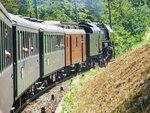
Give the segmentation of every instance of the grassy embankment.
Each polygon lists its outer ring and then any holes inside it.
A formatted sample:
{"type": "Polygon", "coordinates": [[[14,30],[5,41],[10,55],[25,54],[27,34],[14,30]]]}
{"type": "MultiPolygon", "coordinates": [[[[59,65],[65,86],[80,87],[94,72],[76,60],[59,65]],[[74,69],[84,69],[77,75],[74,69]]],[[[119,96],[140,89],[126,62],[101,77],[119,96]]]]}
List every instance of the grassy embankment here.
{"type": "MultiPolygon", "coordinates": [[[[69,86],[69,90],[67,94],[65,95],[63,103],[63,111],[61,112],[65,113],[68,112],[66,113],[70,113],[72,112],[76,109],[80,108],[81,106],[75,101],[75,97],[77,93],[77,92],[83,84],[84,84],[95,76],[100,72],[100,69],[98,68],[94,70],[93,69],[90,71],[85,73],[83,73],[87,76],[83,77],[81,75],[74,78],[73,77],[73,81],[70,87],[69,86]]],[[[143,38],[144,40],[141,42],[136,44],[133,48],[133,50],[139,47],[141,47],[141,46],[150,42],[150,29],[149,27],[148,31],[143,38]]],[[[91,107],[93,106],[87,106],[85,107],[89,107],[89,108],[85,108],[85,109],[89,109],[91,107]]]]}

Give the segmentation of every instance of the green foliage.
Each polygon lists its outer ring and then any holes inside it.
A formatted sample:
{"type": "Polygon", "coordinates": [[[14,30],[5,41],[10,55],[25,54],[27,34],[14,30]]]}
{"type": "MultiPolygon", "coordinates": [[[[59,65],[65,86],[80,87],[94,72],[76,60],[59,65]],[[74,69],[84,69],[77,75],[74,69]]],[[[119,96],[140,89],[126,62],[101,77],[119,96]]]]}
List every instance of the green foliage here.
{"type": "MultiPolygon", "coordinates": [[[[147,25],[150,21],[149,15],[150,11],[148,7],[147,1],[143,3],[141,0],[129,0],[131,1],[125,0],[119,1],[119,2],[115,0],[111,0],[111,4],[112,8],[111,7],[112,15],[113,29],[115,32],[115,41],[117,57],[128,51],[132,49],[133,46],[137,43],[142,41],[143,40],[142,38],[144,35],[147,29],[147,25]]],[[[105,2],[105,13],[102,17],[102,21],[105,23],[109,24],[108,2],[105,2]]]]}
{"type": "MultiPolygon", "coordinates": [[[[147,29],[147,26],[150,26],[150,0],[110,0],[111,2],[112,21],[113,25],[113,29],[115,33],[115,38],[116,52],[118,56],[119,56],[128,51],[131,50],[132,46],[142,41],[145,33],[147,29]]],[[[75,9],[74,4],[74,0],[37,0],[38,8],[38,14],[40,19],[47,20],[63,21],[70,22],[75,22],[76,20],[75,9]]],[[[109,25],[109,19],[108,4],[107,0],[76,0],[77,2],[77,6],[78,18],[79,22],[101,22],[105,23],[109,25]]],[[[35,19],[34,0],[2,0],[3,4],[10,13],[17,14],[25,16],[34,17],[35,19]]]]}
{"type": "MultiPolygon", "coordinates": [[[[37,0],[38,12],[39,18],[45,20],[54,20],[71,22],[75,22],[76,20],[75,11],[74,0],[37,0]]],[[[95,21],[99,21],[101,17],[101,13],[104,11],[102,6],[102,0],[93,0],[95,1],[87,0],[77,0],[77,6],[78,18],[79,22],[83,21],[88,22],[95,21]]],[[[35,19],[34,1],[35,0],[2,0],[2,3],[10,13],[17,14],[25,16],[34,17],[35,19]]]]}
{"type": "Polygon", "coordinates": [[[18,11],[19,11],[19,7],[17,5],[18,0],[16,0],[16,3],[15,0],[1,0],[2,3],[9,12],[9,13],[14,13],[14,14],[17,14],[18,11]],[[14,5],[12,6],[12,4],[14,5]],[[12,8],[13,7],[13,8],[12,8]]]}

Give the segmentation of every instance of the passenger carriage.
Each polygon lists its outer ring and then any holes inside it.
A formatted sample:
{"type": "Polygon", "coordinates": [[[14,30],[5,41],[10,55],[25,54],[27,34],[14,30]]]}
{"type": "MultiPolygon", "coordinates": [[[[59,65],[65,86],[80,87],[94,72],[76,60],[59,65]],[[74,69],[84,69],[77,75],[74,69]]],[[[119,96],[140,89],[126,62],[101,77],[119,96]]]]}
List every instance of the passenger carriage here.
{"type": "Polygon", "coordinates": [[[65,67],[65,51],[64,46],[65,48],[64,41],[64,30],[60,27],[52,25],[40,24],[39,23],[40,33],[40,38],[39,36],[40,42],[40,67],[41,73],[40,71],[41,78],[47,78],[48,80],[48,82],[55,82],[59,75],[57,74],[59,73],[61,69],[65,67]]]}
{"type": "Polygon", "coordinates": [[[2,5],[0,2],[0,110],[5,113],[8,113],[11,109],[13,102],[14,102],[13,97],[13,45],[12,28],[12,21],[8,13],[2,5]]]}
{"type": "Polygon", "coordinates": [[[34,23],[24,19],[16,15],[14,15],[10,14],[11,17],[13,21],[13,33],[14,41],[13,39],[14,47],[14,87],[15,105],[20,105],[15,107],[17,107],[21,106],[22,102],[29,97],[29,92],[33,92],[27,90],[32,90],[32,85],[38,80],[40,76],[40,72],[39,63],[40,63],[39,58],[39,32],[38,27],[34,23]]]}

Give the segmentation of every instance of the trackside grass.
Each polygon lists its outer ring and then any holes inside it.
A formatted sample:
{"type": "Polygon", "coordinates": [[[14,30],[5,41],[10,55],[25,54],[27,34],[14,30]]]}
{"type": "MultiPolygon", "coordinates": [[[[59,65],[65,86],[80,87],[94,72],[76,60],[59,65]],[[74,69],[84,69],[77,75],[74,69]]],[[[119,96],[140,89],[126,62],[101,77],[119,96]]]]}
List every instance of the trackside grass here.
{"type": "Polygon", "coordinates": [[[76,96],[77,91],[84,83],[89,82],[87,81],[91,79],[98,74],[101,70],[98,66],[97,68],[93,69],[92,69],[89,71],[81,74],[73,78],[72,81],[71,85],[70,85],[67,93],[65,94],[62,106],[63,106],[63,110],[62,113],[72,113],[75,106],[74,100],[75,94],[76,96]],[[84,76],[84,77],[82,76],[83,74],[84,76]]]}

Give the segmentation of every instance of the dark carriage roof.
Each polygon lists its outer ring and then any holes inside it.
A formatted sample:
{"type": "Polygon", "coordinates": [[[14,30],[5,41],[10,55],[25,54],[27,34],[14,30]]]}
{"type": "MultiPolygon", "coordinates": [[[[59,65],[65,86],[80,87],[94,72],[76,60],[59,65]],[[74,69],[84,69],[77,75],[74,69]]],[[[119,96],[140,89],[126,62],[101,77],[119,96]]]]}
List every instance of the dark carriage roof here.
{"type": "Polygon", "coordinates": [[[51,24],[46,24],[44,23],[40,24],[39,22],[38,26],[40,29],[40,31],[43,31],[55,33],[64,33],[64,29],[62,27],[51,24]]]}
{"type": "Polygon", "coordinates": [[[36,23],[29,21],[25,19],[18,15],[9,14],[13,21],[13,25],[14,24],[18,26],[27,27],[25,28],[39,29],[36,23]]]}
{"type": "Polygon", "coordinates": [[[67,34],[85,34],[85,31],[80,29],[64,29],[66,35],[67,34]]]}
{"type": "Polygon", "coordinates": [[[91,33],[98,32],[102,30],[93,23],[91,23],[81,22],[80,24],[79,22],[79,27],[85,29],[87,31],[85,32],[91,33]]]}
{"type": "MultiPolygon", "coordinates": [[[[9,24],[11,22],[12,24],[12,20],[9,14],[2,4],[1,3],[0,1],[0,17],[6,24],[9,20],[9,24]]],[[[10,24],[10,26],[11,26],[11,25],[10,24]]]]}
{"type": "Polygon", "coordinates": [[[42,24],[53,25],[59,26],[65,29],[79,29],[78,23],[72,22],[65,22],[57,21],[47,20],[43,22],[42,23],[42,24]]]}
{"type": "Polygon", "coordinates": [[[47,25],[55,25],[60,26],[60,21],[55,21],[45,20],[47,21],[43,21],[42,24],[47,25]]]}

